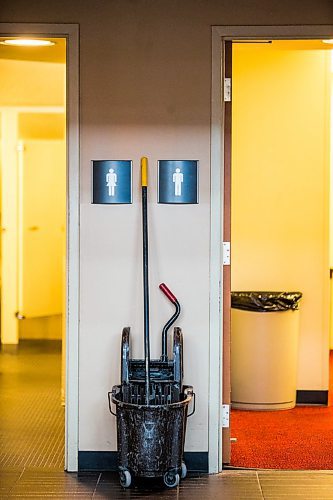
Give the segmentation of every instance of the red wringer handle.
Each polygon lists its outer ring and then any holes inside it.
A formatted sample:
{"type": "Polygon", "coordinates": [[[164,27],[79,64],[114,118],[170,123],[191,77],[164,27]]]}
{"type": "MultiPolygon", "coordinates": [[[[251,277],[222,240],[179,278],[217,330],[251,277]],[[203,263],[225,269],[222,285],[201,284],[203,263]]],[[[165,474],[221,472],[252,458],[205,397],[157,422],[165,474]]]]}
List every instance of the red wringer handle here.
{"type": "Polygon", "coordinates": [[[178,301],[176,297],[175,296],[165,284],[166,283],[161,283],[159,286],[160,289],[173,304],[176,304],[178,301]]]}

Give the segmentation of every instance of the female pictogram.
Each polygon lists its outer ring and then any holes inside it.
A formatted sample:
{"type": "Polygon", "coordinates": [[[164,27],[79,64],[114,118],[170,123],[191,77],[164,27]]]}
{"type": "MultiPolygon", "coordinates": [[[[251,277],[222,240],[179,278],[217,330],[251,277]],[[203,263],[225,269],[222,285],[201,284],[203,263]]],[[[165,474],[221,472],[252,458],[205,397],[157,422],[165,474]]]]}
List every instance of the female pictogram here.
{"type": "Polygon", "coordinates": [[[117,175],[114,171],[114,169],[110,168],[108,173],[106,175],[106,184],[108,188],[108,192],[109,196],[115,196],[115,189],[117,185],[117,175]]]}

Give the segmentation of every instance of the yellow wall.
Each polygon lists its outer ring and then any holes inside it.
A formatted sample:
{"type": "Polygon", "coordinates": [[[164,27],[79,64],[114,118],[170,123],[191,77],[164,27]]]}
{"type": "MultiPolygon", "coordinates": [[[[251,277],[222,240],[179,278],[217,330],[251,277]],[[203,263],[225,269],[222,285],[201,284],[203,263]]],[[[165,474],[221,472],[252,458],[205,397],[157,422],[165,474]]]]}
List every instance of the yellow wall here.
{"type": "MultiPolygon", "coordinates": [[[[65,106],[65,64],[0,59],[0,107],[4,106],[2,115],[10,113],[13,123],[10,147],[14,152],[10,165],[3,161],[7,174],[6,178],[16,192],[17,186],[22,183],[23,195],[21,208],[23,214],[21,231],[24,236],[18,248],[23,250],[15,262],[19,262],[20,274],[14,285],[19,284],[19,290],[14,292],[15,302],[19,296],[19,303],[14,303],[8,314],[9,319],[15,317],[13,311],[18,311],[29,318],[18,322],[19,338],[62,338],[62,323],[60,314],[62,310],[64,281],[63,264],[63,252],[65,235],[66,175],[65,144],[65,113],[36,112],[40,107],[65,106]],[[22,156],[22,179],[14,182],[12,172],[16,172],[22,156]],[[23,141],[24,151],[20,153],[16,151],[18,141],[23,141]],[[51,258],[54,265],[47,267],[47,259],[51,258]],[[29,107],[25,112],[18,109],[21,105],[29,107]]],[[[16,222],[21,219],[15,216],[6,234],[12,229],[13,235],[17,233],[16,222]]],[[[8,252],[13,256],[13,246],[17,243],[16,236],[10,248],[3,240],[3,248],[8,248],[8,252]]],[[[4,287],[7,291],[12,285],[9,278],[4,287]]],[[[2,342],[6,343],[7,339],[2,334],[2,342]]],[[[3,322],[2,331],[8,331],[3,322]]],[[[12,197],[10,202],[16,204],[16,200],[12,197]]],[[[15,340],[13,335],[10,342],[15,340]]]]}
{"type": "Polygon", "coordinates": [[[0,106],[63,106],[65,102],[65,64],[61,63],[54,63],[27,61],[0,59],[0,106]]]}
{"type": "Polygon", "coordinates": [[[24,150],[22,154],[22,171],[19,177],[22,184],[22,202],[20,206],[20,217],[22,224],[19,228],[19,298],[18,310],[22,316],[29,318],[61,314],[63,305],[63,242],[65,235],[66,191],[66,149],[64,140],[34,140],[23,141],[24,150]]]}
{"type": "Polygon", "coordinates": [[[30,318],[31,319],[25,319],[19,322],[19,335],[20,339],[33,339],[56,340],[61,340],[62,336],[62,315],[53,315],[53,316],[30,318]]]}
{"type": "MultiPolygon", "coordinates": [[[[331,72],[330,76],[331,92],[331,106],[330,115],[331,119],[330,132],[330,145],[331,143],[330,152],[330,258],[329,256],[330,267],[333,271],[333,97],[332,99],[333,93],[333,48],[330,52],[331,63],[330,66],[331,72]]],[[[331,303],[330,312],[330,349],[333,350],[333,277],[330,284],[330,305],[331,303]]]]}
{"type": "MultiPolygon", "coordinates": [[[[35,124],[37,115],[31,114],[31,120],[24,118],[24,122],[27,129],[24,136],[19,126],[20,138],[27,137],[22,143],[25,149],[22,154],[23,166],[23,179],[22,232],[19,245],[22,250],[20,254],[22,259],[19,271],[19,311],[26,319],[19,322],[19,338],[30,339],[62,339],[62,318],[64,283],[63,257],[65,233],[66,195],[66,155],[65,140],[54,139],[55,131],[52,124],[59,119],[64,123],[64,115],[55,115],[57,120],[51,115],[45,115],[44,119],[45,123],[42,139],[36,139],[35,124]],[[49,140],[45,140],[45,130],[48,130],[49,140]],[[31,135],[34,139],[28,139],[31,135]]],[[[56,137],[64,134],[64,125],[62,134],[56,133],[56,137]]]]}
{"type": "Polygon", "coordinates": [[[329,73],[329,52],[321,50],[303,50],[300,43],[284,48],[283,41],[270,44],[234,44],[233,49],[232,212],[232,290],[299,290],[304,294],[301,306],[301,319],[299,353],[298,389],[320,390],[328,388],[329,302],[329,113],[330,108],[329,73]]]}

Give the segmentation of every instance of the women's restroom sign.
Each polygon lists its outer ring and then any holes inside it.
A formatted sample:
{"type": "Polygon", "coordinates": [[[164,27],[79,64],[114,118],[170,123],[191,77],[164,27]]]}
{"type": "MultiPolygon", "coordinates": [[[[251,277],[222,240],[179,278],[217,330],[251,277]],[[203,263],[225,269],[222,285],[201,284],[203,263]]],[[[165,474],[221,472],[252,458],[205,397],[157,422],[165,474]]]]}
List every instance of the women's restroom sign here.
{"type": "Polygon", "coordinates": [[[132,161],[128,160],[92,160],[92,169],[93,199],[92,204],[132,204],[132,161]]]}
{"type": "Polygon", "coordinates": [[[158,163],[158,202],[166,204],[198,204],[198,160],[160,160],[158,163]]]}

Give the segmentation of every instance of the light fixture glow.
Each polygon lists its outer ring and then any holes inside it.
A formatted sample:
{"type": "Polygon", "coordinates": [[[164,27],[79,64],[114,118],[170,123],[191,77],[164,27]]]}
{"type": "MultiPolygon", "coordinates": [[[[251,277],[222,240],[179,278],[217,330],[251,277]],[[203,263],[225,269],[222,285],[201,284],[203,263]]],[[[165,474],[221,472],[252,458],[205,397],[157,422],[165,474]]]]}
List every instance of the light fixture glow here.
{"type": "Polygon", "coordinates": [[[333,44],[333,39],[326,39],[322,40],[323,43],[328,44],[333,44]]]}
{"type": "Polygon", "coordinates": [[[21,38],[19,39],[8,39],[0,42],[1,44],[15,46],[24,46],[33,47],[50,46],[55,44],[55,43],[49,40],[35,39],[25,39],[21,38]]]}

